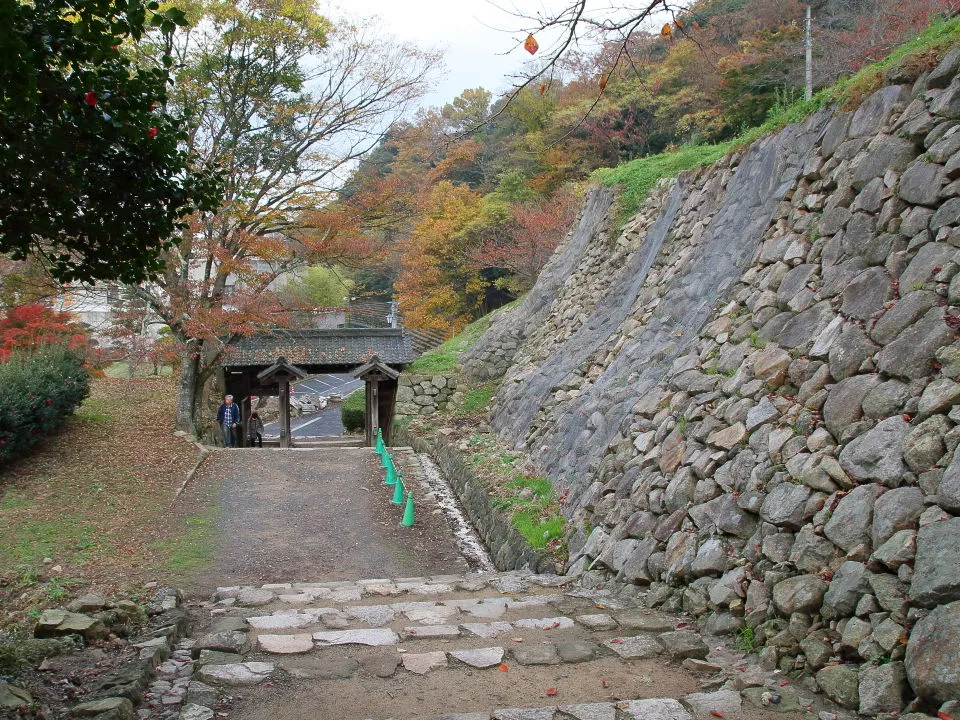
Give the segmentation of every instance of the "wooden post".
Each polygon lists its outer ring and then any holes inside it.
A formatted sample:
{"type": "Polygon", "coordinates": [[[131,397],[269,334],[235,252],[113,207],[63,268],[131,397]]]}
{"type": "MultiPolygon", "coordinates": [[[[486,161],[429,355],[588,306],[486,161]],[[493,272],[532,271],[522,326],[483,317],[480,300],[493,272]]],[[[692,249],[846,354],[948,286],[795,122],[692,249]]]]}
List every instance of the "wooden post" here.
{"type": "Polygon", "coordinates": [[[368,446],[373,446],[375,443],[377,431],[379,427],[379,377],[374,377],[367,381],[367,387],[370,393],[369,411],[367,419],[367,424],[368,446]]]}
{"type": "Polygon", "coordinates": [[[288,380],[282,380],[280,383],[280,395],[279,400],[280,408],[280,448],[287,448],[291,447],[290,429],[290,407],[289,403],[290,397],[290,385],[288,380]]]}

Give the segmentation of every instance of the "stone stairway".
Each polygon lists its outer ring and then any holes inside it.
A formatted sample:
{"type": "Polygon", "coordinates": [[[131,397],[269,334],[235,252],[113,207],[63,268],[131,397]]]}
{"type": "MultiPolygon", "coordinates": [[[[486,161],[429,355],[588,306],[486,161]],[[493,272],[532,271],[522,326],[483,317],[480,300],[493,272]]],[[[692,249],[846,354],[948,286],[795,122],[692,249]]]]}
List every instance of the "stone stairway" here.
{"type": "Polygon", "coordinates": [[[479,574],[219,588],[211,601],[194,605],[195,636],[180,643],[166,669],[179,679],[173,685],[162,677],[154,692],[152,714],[141,711],[142,717],[208,720],[216,716],[250,720],[295,720],[299,718],[501,720],[692,720],[711,718],[759,720],[791,712],[811,718],[813,693],[789,686],[779,674],[763,672],[717,638],[704,638],[681,618],[647,610],[635,586],[617,591],[582,588],[566,577],[512,573],[479,574]]]}

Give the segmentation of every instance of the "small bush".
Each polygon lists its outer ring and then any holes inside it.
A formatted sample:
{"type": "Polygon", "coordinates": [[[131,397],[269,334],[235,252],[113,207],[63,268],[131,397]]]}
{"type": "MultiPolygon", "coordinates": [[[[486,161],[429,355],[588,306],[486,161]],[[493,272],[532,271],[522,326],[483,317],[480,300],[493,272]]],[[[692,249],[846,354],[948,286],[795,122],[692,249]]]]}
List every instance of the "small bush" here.
{"type": "Polygon", "coordinates": [[[365,429],[365,390],[361,389],[351,394],[345,399],[341,405],[341,421],[345,428],[349,432],[358,432],[365,429]]]}
{"type": "Polygon", "coordinates": [[[0,462],[25,455],[31,448],[62,425],[89,393],[89,376],[78,356],[64,347],[52,346],[33,351],[15,350],[6,363],[0,363],[0,462]]]}

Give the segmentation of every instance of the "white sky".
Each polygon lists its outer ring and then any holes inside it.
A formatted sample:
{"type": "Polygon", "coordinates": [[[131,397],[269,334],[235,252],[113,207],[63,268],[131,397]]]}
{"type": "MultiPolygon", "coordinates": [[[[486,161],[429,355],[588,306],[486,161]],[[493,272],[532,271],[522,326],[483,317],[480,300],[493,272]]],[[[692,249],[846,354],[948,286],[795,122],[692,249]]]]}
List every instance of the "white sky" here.
{"type": "MultiPolygon", "coordinates": [[[[467,88],[483,87],[497,94],[512,84],[507,75],[519,73],[523,65],[532,56],[516,45],[526,37],[517,31],[523,23],[485,0],[345,0],[341,6],[350,16],[380,16],[386,31],[399,39],[413,42],[421,47],[443,50],[446,72],[439,76],[435,90],[422,101],[421,106],[440,106],[454,98],[467,88]]],[[[518,0],[526,14],[536,14],[542,3],[529,0],[518,0]]],[[[544,0],[554,6],[560,6],[564,0],[544,0]]]]}

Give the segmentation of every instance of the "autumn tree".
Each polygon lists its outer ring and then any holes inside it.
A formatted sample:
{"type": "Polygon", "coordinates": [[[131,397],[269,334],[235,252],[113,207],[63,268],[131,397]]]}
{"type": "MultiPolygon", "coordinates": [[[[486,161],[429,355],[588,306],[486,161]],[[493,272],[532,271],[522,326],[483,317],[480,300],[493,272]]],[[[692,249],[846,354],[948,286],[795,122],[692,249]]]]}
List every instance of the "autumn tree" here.
{"type": "Polygon", "coordinates": [[[217,177],[194,159],[184,145],[187,125],[182,113],[165,110],[171,57],[161,49],[154,63],[137,63],[129,50],[152,27],[165,48],[185,16],[175,8],[161,9],[159,2],[138,0],[116,3],[109,0],[0,0],[0,234],[0,251],[19,261],[33,255],[58,280],[122,279],[128,283],[144,279],[159,271],[161,253],[171,247],[182,217],[198,209],[211,209],[220,201],[217,177]]]}
{"type": "Polygon", "coordinates": [[[170,98],[177,107],[194,108],[196,127],[188,139],[190,151],[224,169],[226,192],[219,210],[198,215],[177,246],[167,251],[165,272],[157,282],[139,285],[137,293],[168,326],[182,353],[177,422],[181,429],[194,433],[201,419],[201,395],[229,344],[239,337],[289,320],[270,289],[278,277],[296,268],[346,252],[343,234],[316,227],[314,216],[333,200],[345,169],[378,143],[384,131],[425,91],[429,72],[438,59],[413,47],[384,40],[369,23],[334,22],[318,14],[307,0],[245,0],[200,4],[192,31],[173,50],[178,71],[170,98]]]}
{"type": "Polygon", "coordinates": [[[33,349],[49,345],[65,346],[83,355],[89,348],[90,339],[87,330],[69,313],[54,310],[40,302],[9,307],[4,314],[0,315],[0,361],[6,360],[15,349],[33,349]]]}

